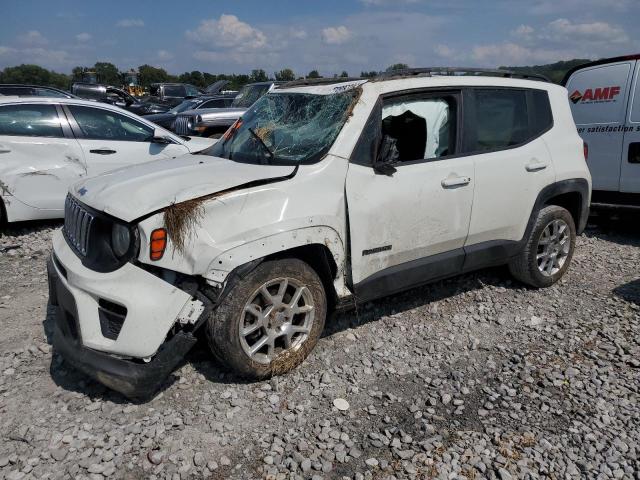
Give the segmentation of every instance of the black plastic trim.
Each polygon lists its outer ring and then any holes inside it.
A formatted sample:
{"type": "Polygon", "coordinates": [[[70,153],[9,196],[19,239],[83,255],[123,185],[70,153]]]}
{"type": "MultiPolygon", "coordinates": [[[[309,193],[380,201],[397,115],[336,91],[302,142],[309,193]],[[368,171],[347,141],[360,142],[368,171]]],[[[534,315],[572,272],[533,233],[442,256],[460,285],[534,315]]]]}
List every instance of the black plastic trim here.
{"type": "Polygon", "coordinates": [[[579,235],[586,226],[589,214],[589,187],[586,179],[569,179],[549,185],[541,190],[534,204],[522,239],[518,241],[508,240],[495,240],[467,246],[443,253],[411,261],[385,269],[375,273],[353,286],[356,302],[361,303],[386,296],[435,281],[484,268],[505,264],[523,249],[536,222],[538,213],[553,197],[568,193],[579,193],[581,197],[581,207],[576,229],[579,235]]]}

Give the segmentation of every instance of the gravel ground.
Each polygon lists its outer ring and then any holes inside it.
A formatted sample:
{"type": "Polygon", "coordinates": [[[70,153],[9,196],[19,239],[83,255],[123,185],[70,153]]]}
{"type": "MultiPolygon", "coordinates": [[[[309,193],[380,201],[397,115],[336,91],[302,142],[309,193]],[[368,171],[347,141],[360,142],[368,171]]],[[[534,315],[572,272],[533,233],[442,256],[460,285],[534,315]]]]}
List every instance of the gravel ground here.
{"type": "Polygon", "coordinates": [[[4,333],[0,342],[0,479],[43,478],[346,478],[350,479],[417,478],[421,479],[604,478],[640,479],[640,222],[638,218],[589,229],[579,240],[572,267],[561,283],[547,290],[533,291],[511,281],[504,269],[488,270],[443,282],[364,306],[357,312],[342,313],[329,321],[328,331],[306,363],[292,373],[266,382],[245,383],[213,363],[204,344],[198,345],[157,396],[147,403],[134,404],[74,371],[52,353],[46,336],[54,311],[47,307],[45,261],[55,224],[39,224],[10,228],[0,240],[0,316],[4,333]]]}

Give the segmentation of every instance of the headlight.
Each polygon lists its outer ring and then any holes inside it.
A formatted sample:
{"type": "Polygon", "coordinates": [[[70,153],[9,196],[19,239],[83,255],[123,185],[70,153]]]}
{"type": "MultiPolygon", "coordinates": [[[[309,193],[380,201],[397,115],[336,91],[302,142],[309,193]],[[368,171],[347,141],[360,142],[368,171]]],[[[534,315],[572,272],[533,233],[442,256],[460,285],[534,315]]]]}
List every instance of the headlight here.
{"type": "Polygon", "coordinates": [[[111,237],[111,244],[114,254],[119,258],[123,257],[129,251],[131,244],[131,234],[130,229],[126,226],[117,223],[113,225],[111,237]]]}

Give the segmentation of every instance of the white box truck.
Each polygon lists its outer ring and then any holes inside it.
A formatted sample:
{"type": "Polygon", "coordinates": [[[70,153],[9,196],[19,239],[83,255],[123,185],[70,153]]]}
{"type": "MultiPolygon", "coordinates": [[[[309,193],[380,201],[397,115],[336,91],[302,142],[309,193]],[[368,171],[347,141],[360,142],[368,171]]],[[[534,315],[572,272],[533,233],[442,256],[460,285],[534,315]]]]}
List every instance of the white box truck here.
{"type": "Polygon", "coordinates": [[[588,163],[593,181],[592,206],[640,209],[640,81],[640,54],[600,60],[577,67],[568,72],[563,81],[569,93],[572,112],[579,133],[585,142],[585,151],[588,155],[588,163]]]}

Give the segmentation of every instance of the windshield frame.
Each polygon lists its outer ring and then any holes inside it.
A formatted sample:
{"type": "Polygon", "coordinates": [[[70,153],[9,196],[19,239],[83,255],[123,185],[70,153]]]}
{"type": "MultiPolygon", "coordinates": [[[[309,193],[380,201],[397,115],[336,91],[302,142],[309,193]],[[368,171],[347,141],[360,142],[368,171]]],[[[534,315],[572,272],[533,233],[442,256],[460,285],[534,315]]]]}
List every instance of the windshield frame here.
{"type": "MultiPolygon", "coordinates": [[[[303,160],[289,160],[276,156],[264,142],[260,141],[262,150],[266,153],[264,157],[260,157],[261,162],[256,159],[250,159],[232,158],[225,156],[219,156],[211,152],[218,147],[220,142],[224,142],[223,144],[234,139],[237,132],[243,126],[243,117],[237,120],[227,131],[217,143],[195,154],[202,155],[213,156],[217,158],[223,158],[234,162],[257,165],[268,164],[266,165],[289,166],[306,165],[318,163],[324,159],[331,150],[340,136],[352,115],[352,111],[362,95],[362,88],[358,87],[342,92],[336,93],[336,95],[352,95],[351,101],[346,107],[343,113],[344,117],[338,130],[337,130],[333,139],[317,152],[312,154],[307,158],[303,160]]],[[[280,90],[276,92],[270,92],[260,97],[260,100],[268,95],[298,95],[303,94],[312,95],[320,97],[328,97],[331,95],[302,92],[288,92],[280,90]]],[[[255,132],[249,132],[254,136],[255,132]]],[[[249,131],[252,127],[247,127],[249,131]]]]}
{"type": "Polygon", "coordinates": [[[233,101],[230,108],[243,108],[248,109],[258,100],[268,93],[271,88],[271,84],[249,84],[242,87],[233,101]],[[249,104],[243,103],[238,103],[246,98],[251,98],[251,96],[246,93],[260,91],[261,93],[249,104]]]}

